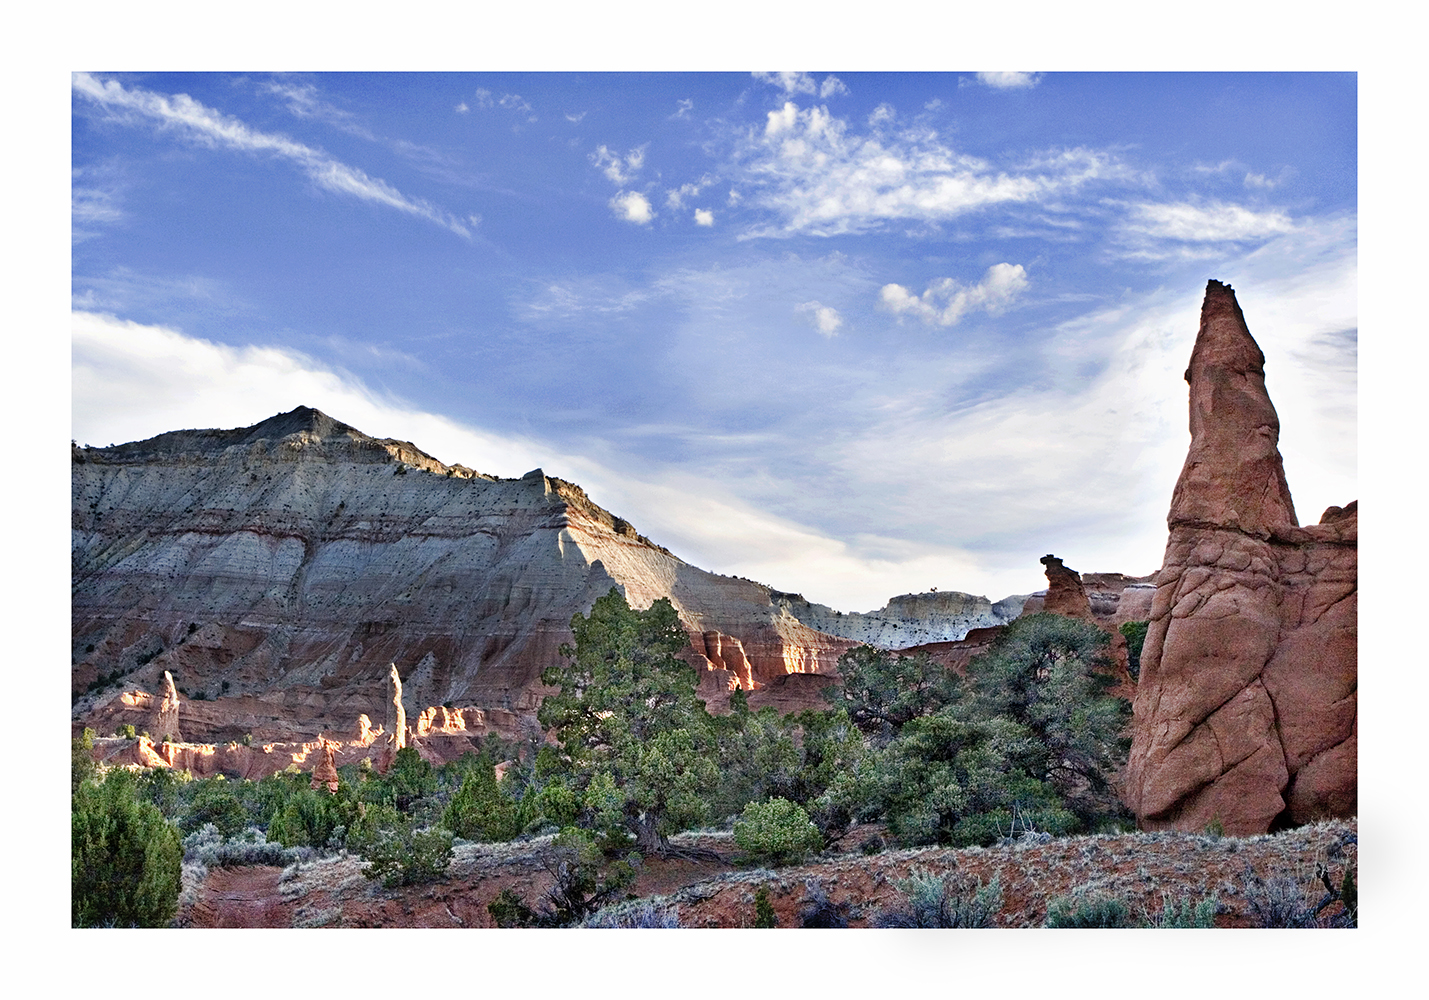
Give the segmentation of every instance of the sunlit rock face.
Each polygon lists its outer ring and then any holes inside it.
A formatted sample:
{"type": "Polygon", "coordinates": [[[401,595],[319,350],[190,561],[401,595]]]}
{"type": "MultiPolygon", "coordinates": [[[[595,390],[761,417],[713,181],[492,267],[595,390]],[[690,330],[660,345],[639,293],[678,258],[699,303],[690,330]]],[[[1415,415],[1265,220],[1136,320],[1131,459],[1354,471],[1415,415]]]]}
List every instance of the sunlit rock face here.
{"type": "Polygon", "coordinates": [[[1191,445],[1167,515],[1170,535],[1151,611],[1134,708],[1133,743],[1124,791],[1144,828],[1199,830],[1218,821],[1229,834],[1263,833],[1274,824],[1300,823],[1324,816],[1354,816],[1357,806],[1357,503],[1328,509],[1318,525],[1299,527],[1278,450],[1279,421],[1264,385],[1264,362],[1231,288],[1213,280],[1208,286],[1189,370],[1191,445]]]}
{"type": "Polygon", "coordinates": [[[479,707],[491,718],[532,721],[544,689],[539,676],[571,638],[570,619],[615,585],[636,608],[668,596],[692,639],[686,659],[717,674],[715,687],[759,687],[792,672],[833,674],[839,654],[854,643],[810,628],[772,600],[769,588],[751,581],[712,574],[685,563],[591,501],[579,487],[534,470],[519,479],[501,479],[442,463],[407,442],[372,438],[315,410],[302,407],[249,428],[179,432],[123,446],[73,450],[72,592],[74,723],[125,721],[138,693],[157,692],[163,670],[170,671],[182,696],[180,728],[189,740],[306,739],[321,730],[347,732],[361,713],[383,719],[390,665],[396,665],[410,717],[434,706],[479,707]],[[86,695],[92,682],[106,677],[119,683],[86,695]]]}

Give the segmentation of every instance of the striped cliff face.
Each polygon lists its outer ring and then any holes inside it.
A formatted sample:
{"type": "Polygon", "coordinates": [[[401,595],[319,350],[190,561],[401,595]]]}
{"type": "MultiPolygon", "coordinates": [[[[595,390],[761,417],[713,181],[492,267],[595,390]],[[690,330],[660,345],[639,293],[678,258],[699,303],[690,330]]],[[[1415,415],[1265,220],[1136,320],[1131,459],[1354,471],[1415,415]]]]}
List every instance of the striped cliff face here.
{"type": "MultiPolygon", "coordinates": [[[[182,730],[188,739],[233,740],[248,732],[303,739],[320,729],[347,731],[361,712],[381,719],[390,663],[397,665],[410,715],[441,705],[487,709],[492,717],[533,717],[543,691],[538,677],[571,638],[570,619],[615,585],[638,607],[669,596],[691,637],[690,662],[712,670],[707,633],[720,633],[725,649],[739,648],[740,668],[723,681],[762,686],[791,671],[830,673],[849,641],[818,633],[772,603],[768,587],[691,567],[591,501],[579,487],[536,471],[508,480],[443,465],[409,443],[373,439],[316,411],[303,408],[251,427],[228,431],[185,431],[115,448],[74,450],[72,564],[73,688],[82,693],[97,679],[119,675],[120,687],[153,692],[164,670],[171,670],[183,698],[182,730]]],[[[117,689],[80,696],[75,706],[76,725],[115,704],[117,689]]]]}

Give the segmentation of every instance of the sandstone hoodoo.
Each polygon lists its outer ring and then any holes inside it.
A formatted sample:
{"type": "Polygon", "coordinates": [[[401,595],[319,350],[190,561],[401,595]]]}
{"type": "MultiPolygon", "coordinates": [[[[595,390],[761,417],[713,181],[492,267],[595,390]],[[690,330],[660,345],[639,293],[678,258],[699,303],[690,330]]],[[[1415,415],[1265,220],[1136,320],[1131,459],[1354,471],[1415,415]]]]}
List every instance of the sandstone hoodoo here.
{"type": "Polygon", "coordinates": [[[835,674],[837,657],[854,643],[804,624],[761,583],[705,572],[677,558],[589,499],[580,487],[535,471],[507,480],[440,462],[408,442],[373,438],[316,410],[303,406],[244,429],[178,431],[111,448],[72,449],[72,686],[76,696],[72,725],[109,733],[122,723],[150,729],[165,671],[173,678],[184,736],[216,743],[246,738],[302,744],[322,732],[347,736],[356,718],[383,705],[392,664],[401,674],[406,711],[415,718],[436,705],[459,708],[464,722],[522,736],[545,692],[538,678],[570,638],[570,619],[615,584],[636,607],[668,596],[692,640],[685,657],[707,674],[701,691],[726,698],[731,685],[760,689],[791,673],[835,674]]]}
{"type": "Polygon", "coordinates": [[[1355,814],[1357,803],[1357,503],[1327,509],[1319,524],[1299,527],[1278,449],[1279,421],[1264,385],[1264,360],[1230,287],[1212,280],[1208,285],[1189,369],[1191,445],[1167,515],[1170,534],[1143,648],[1124,798],[1145,829],[1199,830],[1218,821],[1229,834],[1261,833],[1276,825],[1355,814]]]}

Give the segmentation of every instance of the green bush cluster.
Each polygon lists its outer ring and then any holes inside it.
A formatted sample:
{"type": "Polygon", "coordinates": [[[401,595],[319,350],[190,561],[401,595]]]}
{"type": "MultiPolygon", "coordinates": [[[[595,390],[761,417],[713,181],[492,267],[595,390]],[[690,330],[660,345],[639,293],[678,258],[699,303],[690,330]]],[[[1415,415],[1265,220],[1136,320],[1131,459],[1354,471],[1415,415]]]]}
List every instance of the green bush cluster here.
{"type": "Polygon", "coordinates": [[[802,806],[783,798],[773,798],[761,803],[750,803],[744,809],[741,819],[734,824],[733,835],[735,842],[751,860],[762,863],[785,864],[796,863],[823,845],[823,837],[802,806]]]}
{"type": "Polygon", "coordinates": [[[72,796],[72,926],[77,927],[165,927],[175,916],[181,879],[182,852],[177,829],[165,820],[157,807],[140,799],[135,778],[128,770],[113,769],[101,781],[89,777],[78,784],[72,796]]]}

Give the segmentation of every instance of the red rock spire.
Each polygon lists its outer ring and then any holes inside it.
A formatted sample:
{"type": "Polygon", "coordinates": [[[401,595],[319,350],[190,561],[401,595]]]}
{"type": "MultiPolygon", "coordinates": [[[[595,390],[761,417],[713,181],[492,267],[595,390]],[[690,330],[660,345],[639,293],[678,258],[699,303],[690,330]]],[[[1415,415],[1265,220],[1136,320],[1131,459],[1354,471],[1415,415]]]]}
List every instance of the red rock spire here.
{"type": "Polygon", "coordinates": [[[1213,279],[1207,285],[1198,335],[1185,377],[1190,386],[1190,449],[1174,492],[1167,526],[1188,525],[1228,527],[1264,538],[1298,524],[1278,449],[1279,419],[1264,385],[1264,356],[1251,335],[1231,287],[1213,279]]]}

